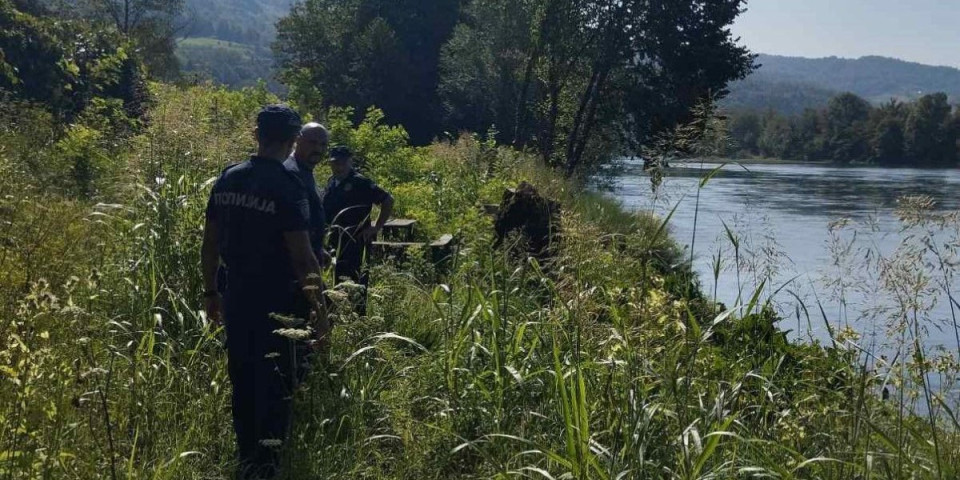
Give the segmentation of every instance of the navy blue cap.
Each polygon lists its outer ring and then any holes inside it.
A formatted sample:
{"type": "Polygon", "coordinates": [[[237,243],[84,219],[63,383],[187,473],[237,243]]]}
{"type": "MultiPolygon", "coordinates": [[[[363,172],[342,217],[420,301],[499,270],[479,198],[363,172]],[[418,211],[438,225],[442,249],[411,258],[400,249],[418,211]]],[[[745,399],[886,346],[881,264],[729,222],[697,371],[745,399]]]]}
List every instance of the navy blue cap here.
{"type": "Polygon", "coordinates": [[[257,115],[257,126],[260,133],[260,139],[268,141],[288,141],[296,137],[299,133],[302,126],[302,120],[299,114],[286,105],[279,104],[265,106],[257,115]]]}
{"type": "Polygon", "coordinates": [[[331,148],[329,152],[330,154],[331,160],[343,160],[347,159],[352,158],[353,155],[351,150],[346,146],[342,145],[338,145],[331,148]]]}

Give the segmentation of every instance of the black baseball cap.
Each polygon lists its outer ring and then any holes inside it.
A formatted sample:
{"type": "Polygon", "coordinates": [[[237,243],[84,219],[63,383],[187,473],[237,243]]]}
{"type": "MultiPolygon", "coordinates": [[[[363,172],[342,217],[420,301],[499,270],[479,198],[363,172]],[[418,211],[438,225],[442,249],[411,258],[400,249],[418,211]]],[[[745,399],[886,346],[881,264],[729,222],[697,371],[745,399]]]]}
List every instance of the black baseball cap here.
{"type": "Polygon", "coordinates": [[[257,125],[259,133],[261,139],[267,141],[288,141],[296,137],[300,132],[302,125],[302,119],[299,114],[287,105],[279,104],[274,104],[263,107],[257,116],[257,125]]]}
{"type": "Polygon", "coordinates": [[[346,146],[342,145],[338,145],[331,148],[329,152],[330,154],[330,161],[343,160],[352,158],[353,154],[351,150],[346,146]]]}

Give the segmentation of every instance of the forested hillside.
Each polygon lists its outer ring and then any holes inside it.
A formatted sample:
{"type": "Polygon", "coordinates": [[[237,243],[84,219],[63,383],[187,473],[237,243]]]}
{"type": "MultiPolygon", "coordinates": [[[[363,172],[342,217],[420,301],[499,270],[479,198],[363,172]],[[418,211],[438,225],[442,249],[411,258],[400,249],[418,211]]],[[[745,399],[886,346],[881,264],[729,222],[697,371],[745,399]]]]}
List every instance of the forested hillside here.
{"type": "Polygon", "coordinates": [[[249,45],[266,45],[274,38],[275,32],[274,24],[278,19],[287,14],[294,0],[186,0],[183,16],[186,36],[193,37],[211,38],[249,45]]]}
{"type": "Polygon", "coordinates": [[[729,86],[730,94],[720,102],[723,108],[735,111],[744,110],[765,111],[770,110],[780,113],[789,115],[802,113],[806,109],[821,108],[827,104],[838,92],[822,87],[768,74],[761,69],[743,80],[734,82],[729,86]]]}
{"type": "Polygon", "coordinates": [[[808,108],[824,108],[831,97],[842,92],[851,92],[875,104],[895,99],[902,100],[915,100],[924,95],[940,92],[946,93],[950,102],[955,104],[960,98],[960,70],[954,68],[930,66],[891,58],[873,56],[856,59],[844,59],[835,57],[815,59],[760,54],[757,59],[758,70],[748,78],[730,85],[731,94],[724,102],[725,106],[732,109],[774,110],[784,114],[797,114],[808,108]]]}
{"type": "Polygon", "coordinates": [[[767,75],[809,84],[840,92],[852,92],[872,102],[883,102],[895,98],[901,100],[915,99],[926,94],[945,92],[953,102],[960,98],[960,70],[955,68],[932,66],[879,56],[869,56],[856,59],[829,58],[813,59],[767,55],[760,55],[757,60],[761,72],[767,75]]]}
{"type": "Polygon", "coordinates": [[[177,43],[177,56],[185,73],[201,79],[208,79],[230,86],[248,86],[264,79],[275,91],[280,86],[275,80],[275,66],[270,46],[276,35],[275,22],[288,12],[294,0],[187,0],[180,18],[182,37],[177,43]]]}

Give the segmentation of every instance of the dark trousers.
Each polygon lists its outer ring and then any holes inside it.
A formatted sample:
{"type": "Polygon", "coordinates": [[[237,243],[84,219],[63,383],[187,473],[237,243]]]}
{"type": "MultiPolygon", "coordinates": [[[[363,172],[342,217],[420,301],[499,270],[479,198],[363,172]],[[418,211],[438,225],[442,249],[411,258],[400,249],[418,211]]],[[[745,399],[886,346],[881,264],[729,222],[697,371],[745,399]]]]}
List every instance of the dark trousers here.
{"type": "Polygon", "coordinates": [[[348,279],[364,287],[362,294],[356,309],[357,313],[362,316],[366,316],[367,288],[369,284],[369,275],[365,264],[367,259],[368,251],[368,245],[362,242],[355,241],[342,234],[341,241],[333,245],[334,254],[337,258],[335,270],[336,284],[342,283],[344,278],[348,279]]]}
{"type": "Polygon", "coordinates": [[[225,300],[225,316],[227,335],[228,369],[233,388],[232,399],[233,424],[236,433],[238,459],[240,463],[240,478],[272,478],[278,474],[281,448],[287,438],[292,416],[292,402],[295,389],[306,373],[307,360],[305,344],[273,333],[284,326],[269,316],[274,313],[303,318],[309,318],[309,309],[301,293],[292,290],[275,292],[253,291],[229,287],[225,300]]]}

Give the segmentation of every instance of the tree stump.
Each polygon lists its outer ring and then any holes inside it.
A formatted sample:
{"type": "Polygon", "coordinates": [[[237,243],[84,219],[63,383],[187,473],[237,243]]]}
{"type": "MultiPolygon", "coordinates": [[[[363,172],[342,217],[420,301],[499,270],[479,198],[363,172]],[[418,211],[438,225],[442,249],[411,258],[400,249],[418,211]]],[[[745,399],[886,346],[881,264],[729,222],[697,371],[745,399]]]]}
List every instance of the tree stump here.
{"type": "Polygon", "coordinates": [[[499,247],[511,233],[516,233],[522,236],[526,244],[525,253],[536,258],[543,264],[555,255],[555,246],[560,238],[560,219],[561,209],[559,203],[544,197],[530,183],[522,182],[517,188],[505,191],[498,211],[495,218],[496,241],[494,246],[499,247]]]}

